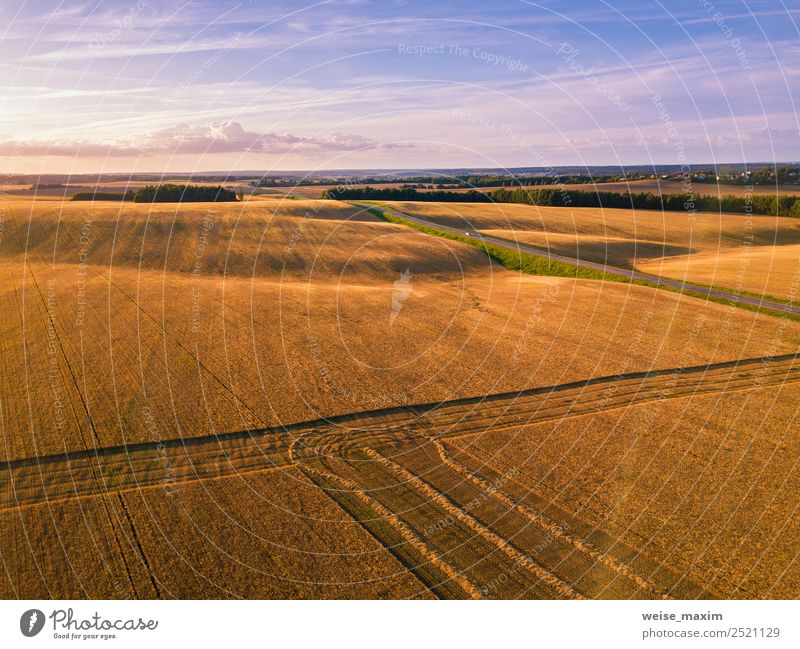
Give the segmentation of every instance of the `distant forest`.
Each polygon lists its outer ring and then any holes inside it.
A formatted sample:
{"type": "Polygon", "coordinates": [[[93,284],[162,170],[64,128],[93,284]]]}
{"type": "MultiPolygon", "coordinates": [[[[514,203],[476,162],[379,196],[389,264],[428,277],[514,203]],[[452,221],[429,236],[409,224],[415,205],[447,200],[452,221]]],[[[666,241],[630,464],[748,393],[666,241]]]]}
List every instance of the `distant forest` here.
{"type": "Polygon", "coordinates": [[[701,196],[686,194],[666,194],[614,192],[599,192],[554,188],[529,190],[525,189],[500,189],[490,192],[470,191],[466,192],[438,191],[419,192],[412,187],[394,188],[350,188],[342,187],[324,192],[323,198],[345,200],[379,200],[398,201],[516,203],[544,206],[577,207],[594,207],[661,210],[669,211],[746,213],[800,217],[800,196],[786,195],[753,195],[748,198],[741,196],[701,196]]]}
{"type": "MultiPolygon", "coordinates": [[[[448,176],[441,174],[394,174],[382,176],[354,176],[346,178],[346,185],[365,185],[376,186],[399,183],[419,189],[462,189],[496,187],[512,188],[530,186],[545,186],[567,184],[596,184],[658,179],[676,182],[684,182],[688,179],[695,183],[766,186],[774,186],[779,184],[800,185],[800,166],[784,164],[756,167],[745,171],[743,165],[735,165],[730,168],[698,167],[692,170],[664,169],[660,171],[655,167],[649,170],[608,171],[589,173],[552,168],[543,173],[508,172],[456,174],[448,176]]],[[[252,183],[256,187],[286,187],[324,185],[335,185],[343,182],[341,177],[321,177],[307,178],[268,176],[252,183]]]]}
{"type": "MultiPolygon", "coordinates": [[[[510,187],[563,184],[582,184],[639,180],[653,178],[651,173],[632,173],[630,174],[607,174],[594,176],[583,174],[561,175],[497,174],[445,176],[414,176],[358,177],[349,179],[349,184],[368,185],[378,185],[403,183],[417,188],[458,189],[485,187],[510,187]]],[[[340,179],[328,178],[324,177],[320,178],[305,179],[274,177],[267,177],[252,183],[256,187],[292,187],[336,184],[340,179]]]]}
{"type": "Polygon", "coordinates": [[[453,202],[494,202],[492,196],[493,192],[482,192],[475,190],[463,192],[458,192],[443,190],[436,190],[421,192],[410,186],[395,188],[372,187],[371,186],[354,188],[341,187],[326,190],[321,197],[327,199],[350,200],[381,200],[404,201],[453,202]]]}
{"type": "Polygon", "coordinates": [[[75,201],[134,201],[134,192],[132,191],[124,192],[103,192],[97,191],[95,192],[80,192],[72,195],[70,200],[75,201]]]}
{"type": "Polygon", "coordinates": [[[233,202],[238,200],[235,192],[220,186],[209,186],[166,184],[147,186],[138,190],[130,190],[126,192],[82,192],[74,194],[70,199],[74,201],[99,201],[103,200],[118,201],[130,201],[138,203],[171,203],[194,202],[233,202]]]}

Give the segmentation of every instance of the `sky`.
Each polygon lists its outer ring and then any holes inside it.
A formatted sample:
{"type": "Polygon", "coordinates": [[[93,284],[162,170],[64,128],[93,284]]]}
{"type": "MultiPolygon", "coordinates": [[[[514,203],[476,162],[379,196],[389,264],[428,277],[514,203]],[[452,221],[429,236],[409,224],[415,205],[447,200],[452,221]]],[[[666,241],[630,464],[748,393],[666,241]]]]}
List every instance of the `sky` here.
{"type": "Polygon", "coordinates": [[[800,160],[800,5],[796,1],[620,0],[527,1],[329,0],[316,1],[140,0],[0,0],[0,173],[46,173],[368,169],[714,163],[800,160]]]}

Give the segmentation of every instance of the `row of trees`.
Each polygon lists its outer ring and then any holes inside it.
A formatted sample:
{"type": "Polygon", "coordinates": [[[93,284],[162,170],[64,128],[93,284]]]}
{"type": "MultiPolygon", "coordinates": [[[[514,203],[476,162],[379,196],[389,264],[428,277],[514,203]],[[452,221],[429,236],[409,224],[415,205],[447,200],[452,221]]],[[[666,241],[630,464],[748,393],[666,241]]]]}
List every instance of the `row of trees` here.
{"type": "Polygon", "coordinates": [[[238,200],[235,191],[218,186],[163,184],[147,186],[138,190],[130,190],[126,192],[83,192],[74,194],[70,200],[77,201],[112,200],[121,201],[132,201],[138,203],[145,203],[166,202],[170,203],[193,202],[230,202],[238,200]]]}
{"type": "Polygon", "coordinates": [[[123,192],[110,192],[90,191],[88,192],[79,192],[72,195],[70,200],[75,201],[134,201],[134,191],[123,192]]]}
{"type": "Polygon", "coordinates": [[[413,188],[342,188],[324,192],[323,198],[346,200],[364,200],[516,203],[545,206],[580,207],[594,207],[680,211],[748,213],[800,217],[800,196],[786,195],[722,196],[698,196],[687,194],[666,194],[615,192],[596,192],[556,188],[534,189],[500,189],[490,192],[417,191],[413,188]]]}
{"type": "Polygon", "coordinates": [[[651,192],[630,193],[626,192],[597,192],[554,189],[530,190],[519,189],[512,191],[502,189],[491,192],[491,197],[494,202],[505,203],[520,203],[533,205],[554,206],[595,207],[695,212],[717,212],[762,214],[769,215],[800,217],[800,196],[786,195],[717,196],[686,194],[655,194],[651,192]]]}
{"type": "MultiPolygon", "coordinates": [[[[454,178],[434,176],[410,175],[409,176],[361,177],[353,177],[346,180],[349,185],[373,185],[405,183],[412,184],[440,184],[457,186],[464,181],[458,178],[454,178]]],[[[342,181],[340,177],[323,177],[310,178],[288,177],[265,177],[250,184],[257,187],[289,187],[323,185],[331,185],[342,181]]]]}
{"type": "Polygon", "coordinates": [[[490,194],[473,190],[465,192],[457,192],[445,190],[438,190],[419,192],[415,187],[405,186],[400,188],[364,187],[346,187],[342,186],[334,189],[328,189],[323,194],[323,198],[341,200],[376,200],[409,201],[458,202],[493,202],[490,194]]]}
{"type": "Polygon", "coordinates": [[[460,183],[458,187],[488,187],[497,186],[506,187],[533,186],[569,184],[582,184],[631,181],[653,178],[653,174],[632,172],[627,174],[602,174],[598,175],[578,174],[554,175],[521,175],[517,176],[513,174],[501,175],[463,176],[458,177],[460,183]]]}
{"type": "MultiPolygon", "coordinates": [[[[427,186],[441,188],[458,188],[511,187],[568,184],[582,184],[638,180],[652,178],[653,174],[641,172],[631,172],[627,174],[602,174],[598,175],[578,174],[546,175],[515,174],[510,172],[503,174],[480,174],[451,176],[421,175],[370,177],[354,177],[347,180],[347,185],[379,185],[403,183],[420,189],[427,186]]],[[[340,179],[326,177],[319,177],[303,179],[292,177],[266,177],[252,183],[253,186],[264,187],[286,187],[336,184],[340,179]]]]}
{"type": "Polygon", "coordinates": [[[800,168],[786,165],[778,167],[764,167],[753,171],[750,175],[750,182],[759,185],[790,184],[798,184],[800,181],[800,168]]]}
{"type": "Polygon", "coordinates": [[[233,202],[237,200],[236,192],[220,186],[182,185],[170,184],[148,186],[136,191],[134,195],[134,202],[140,203],[163,202],[233,202]]]}
{"type": "Polygon", "coordinates": [[[766,166],[746,171],[742,170],[722,171],[716,174],[712,171],[708,171],[704,175],[694,174],[691,179],[696,182],[703,183],[733,184],[742,186],[751,185],[764,185],[768,186],[783,185],[800,185],[800,166],[794,165],[774,166],[766,166]]]}

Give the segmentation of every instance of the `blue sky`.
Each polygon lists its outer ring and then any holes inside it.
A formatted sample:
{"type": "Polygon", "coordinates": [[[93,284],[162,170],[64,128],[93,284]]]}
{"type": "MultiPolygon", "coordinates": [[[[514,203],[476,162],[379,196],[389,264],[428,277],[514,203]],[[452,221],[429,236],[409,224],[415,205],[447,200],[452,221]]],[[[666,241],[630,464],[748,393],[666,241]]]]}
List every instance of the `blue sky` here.
{"type": "Polygon", "coordinates": [[[7,171],[46,172],[443,167],[489,167],[793,160],[800,159],[800,6],[785,1],[695,1],[485,2],[336,0],[311,2],[113,0],[98,2],[3,1],[0,46],[0,156],[7,171]]]}

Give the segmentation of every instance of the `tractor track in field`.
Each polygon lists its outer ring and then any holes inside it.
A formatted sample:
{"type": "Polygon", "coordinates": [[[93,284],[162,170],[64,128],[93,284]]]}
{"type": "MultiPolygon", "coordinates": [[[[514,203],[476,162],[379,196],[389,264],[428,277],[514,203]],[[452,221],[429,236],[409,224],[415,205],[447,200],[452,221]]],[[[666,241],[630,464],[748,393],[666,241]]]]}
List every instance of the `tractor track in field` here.
{"type": "Polygon", "coordinates": [[[307,460],[329,455],[334,457],[367,447],[460,437],[625,408],[653,401],[782,385],[800,381],[800,356],[789,354],[670,369],[607,376],[522,391],[358,412],[286,425],[73,450],[63,453],[42,454],[0,461],[0,509],[66,498],[83,497],[162,484],[167,477],[178,483],[300,464],[307,460]],[[113,489],[97,483],[96,474],[115,476],[113,489]],[[17,498],[9,498],[12,482],[17,498]],[[170,476],[164,475],[166,466],[170,468],[170,476]]]}
{"type": "Polygon", "coordinates": [[[520,513],[531,522],[568,544],[574,546],[576,550],[595,562],[602,562],[617,574],[634,581],[638,587],[658,598],[667,598],[668,594],[654,584],[651,579],[642,576],[631,570],[629,566],[610,554],[598,549],[591,543],[573,534],[566,532],[560,523],[514,500],[506,494],[497,486],[480,477],[464,465],[454,460],[448,453],[444,445],[436,438],[432,442],[443,464],[449,467],[475,484],[493,499],[497,500],[510,511],[514,510],[520,513]]]}
{"type": "MultiPolygon", "coordinates": [[[[95,443],[99,445],[101,441],[95,426],[89,406],[83,393],[80,389],[77,376],[67,355],[63,342],[59,333],[57,320],[50,312],[48,303],[32,270],[28,267],[31,279],[39,299],[38,304],[49,328],[51,328],[53,337],[68,372],[70,381],[80,400],[82,410],[95,443]]],[[[148,559],[141,544],[137,530],[127,508],[122,493],[116,492],[113,496],[125,516],[130,532],[129,546],[132,551],[138,553],[149,578],[150,584],[156,596],[160,598],[161,592],[148,559]]],[[[103,506],[123,562],[128,580],[135,595],[138,596],[135,580],[133,579],[118,531],[122,522],[117,510],[111,503],[104,501],[103,506]]],[[[92,481],[96,486],[106,483],[102,466],[90,466],[90,473],[92,481]]],[[[83,433],[84,426],[78,422],[79,429],[83,433]]]]}
{"type": "Polygon", "coordinates": [[[0,511],[106,496],[122,499],[125,492],[157,489],[168,485],[172,491],[201,481],[291,467],[302,472],[422,582],[435,596],[452,598],[515,597],[566,598],[603,597],[625,598],[710,597],[709,593],[653,561],[609,533],[587,530],[567,511],[531,504],[486,468],[465,463],[460,454],[449,453],[442,441],[653,402],[715,392],[737,391],[800,382],[798,355],[786,355],[602,377],[516,392],[359,412],[284,426],[76,450],[65,453],[18,458],[0,463],[0,511]]]}
{"type": "Polygon", "coordinates": [[[494,532],[464,509],[460,502],[448,496],[446,492],[439,491],[427,481],[408,470],[401,465],[385,457],[376,451],[367,448],[363,450],[367,456],[387,467],[401,479],[407,482],[437,505],[451,517],[456,517],[463,521],[469,529],[485,539],[499,551],[505,554],[522,569],[532,572],[535,578],[544,582],[555,590],[560,596],[570,599],[585,599],[582,595],[574,590],[570,585],[524,553],[508,541],[494,532]]]}
{"type": "Polygon", "coordinates": [[[464,599],[480,599],[481,593],[477,585],[438,553],[403,520],[354,482],[327,470],[304,465],[303,472],[350,516],[369,532],[372,536],[404,566],[417,576],[419,580],[437,596],[464,599]],[[366,509],[353,507],[353,499],[360,501],[366,509]]]}

